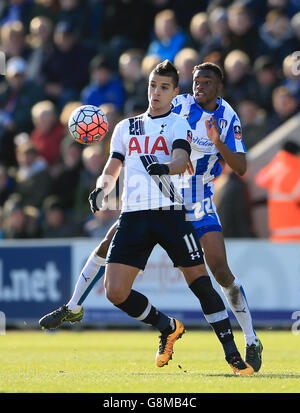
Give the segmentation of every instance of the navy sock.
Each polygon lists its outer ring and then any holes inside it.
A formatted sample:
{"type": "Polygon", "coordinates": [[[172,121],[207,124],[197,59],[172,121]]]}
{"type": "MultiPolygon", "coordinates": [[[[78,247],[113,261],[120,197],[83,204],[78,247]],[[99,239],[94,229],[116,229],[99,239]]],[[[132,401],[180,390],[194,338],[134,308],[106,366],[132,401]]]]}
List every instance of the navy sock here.
{"type": "Polygon", "coordinates": [[[200,277],[193,281],[189,287],[191,290],[199,300],[204,314],[212,314],[220,312],[225,310],[225,306],[223,301],[220,296],[215,289],[214,289],[209,276],[204,275],[200,277]]]}
{"type": "Polygon", "coordinates": [[[214,323],[210,323],[210,324],[222,345],[225,354],[225,358],[232,354],[238,352],[238,350],[235,343],[230,321],[228,317],[224,319],[214,323]]]}
{"type": "Polygon", "coordinates": [[[166,332],[170,327],[170,323],[171,319],[166,315],[158,310],[153,306],[149,302],[147,298],[142,294],[132,289],[130,293],[125,301],[117,305],[116,306],[130,316],[137,319],[143,323],[151,325],[156,328],[161,332],[166,332]]]}
{"type": "Polygon", "coordinates": [[[210,324],[222,345],[226,357],[238,351],[235,344],[230,321],[223,301],[215,289],[214,289],[209,276],[201,276],[195,280],[189,287],[199,300],[205,317],[209,324],[210,324]]]}

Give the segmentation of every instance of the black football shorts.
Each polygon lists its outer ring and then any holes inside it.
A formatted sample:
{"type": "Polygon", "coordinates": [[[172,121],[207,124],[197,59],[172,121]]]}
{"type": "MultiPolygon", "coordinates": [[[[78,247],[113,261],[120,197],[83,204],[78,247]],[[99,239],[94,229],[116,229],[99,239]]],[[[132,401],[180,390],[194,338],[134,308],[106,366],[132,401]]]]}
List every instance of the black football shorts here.
{"type": "Polygon", "coordinates": [[[196,232],[191,222],[185,219],[186,209],[180,210],[145,210],[130,212],[125,212],[120,215],[119,221],[116,232],[110,244],[106,260],[107,263],[120,263],[136,267],[144,271],[148,259],[155,245],[158,244],[167,252],[175,267],[188,267],[198,265],[204,263],[203,256],[199,240],[196,232]]]}

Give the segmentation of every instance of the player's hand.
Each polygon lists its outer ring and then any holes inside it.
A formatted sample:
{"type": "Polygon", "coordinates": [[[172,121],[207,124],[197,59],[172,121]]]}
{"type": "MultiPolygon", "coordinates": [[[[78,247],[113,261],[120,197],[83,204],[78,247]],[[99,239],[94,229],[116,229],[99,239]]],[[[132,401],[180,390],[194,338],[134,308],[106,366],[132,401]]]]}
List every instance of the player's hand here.
{"type": "Polygon", "coordinates": [[[102,208],[103,200],[105,196],[102,188],[95,188],[89,195],[88,199],[90,204],[91,211],[94,213],[102,208]]]}
{"type": "Polygon", "coordinates": [[[147,166],[147,170],[150,175],[157,175],[162,176],[160,175],[165,175],[169,174],[169,167],[165,164],[160,164],[156,162],[153,163],[147,166]]]}
{"type": "Polygon", "coordinates": [[[208,138],[215,144],[219,143],[220,141],[220,132],[216,119],[212,116],[210,120],[209,121],[205,121],[205,124],[208,138]]]}

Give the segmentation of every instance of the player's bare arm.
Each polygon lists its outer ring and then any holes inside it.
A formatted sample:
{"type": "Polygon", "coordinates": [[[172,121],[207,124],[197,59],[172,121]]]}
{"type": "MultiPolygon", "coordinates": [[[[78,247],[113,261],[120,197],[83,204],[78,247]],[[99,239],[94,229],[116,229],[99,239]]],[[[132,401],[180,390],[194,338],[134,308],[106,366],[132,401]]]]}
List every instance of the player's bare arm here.
{"type": "Polygon", "coordinates": [[[90,193],[89,198],[90,206],[93,213],[100,210],[102,207],[104,197],[112,191],[115,186],[121,170],[122,166],[122,161],[117,158],[109,158],[100,177],[98,179],[96,184],[96,188],[90,193]]]}
{"type": "Polygon", "coordinates": [[[123,164],[122,161],[116,158],[112,158],[110,157],[107,162],[104,168],[103,172],[98,179],[97,182],[96,186],[104,190],[105,194],[106,195],[110,193],[114,187],[118,178],[120,174],[121,170],[123,164]]]}
{"type": "Polygon", "coordinates": [[[165,164],[169,167],[169,175],[173,175],[183,173],[187,168],[189,159],[189,155],[187,151],[183,149],[179,148],[173,150],[172,155],[172,161],[165,164]]]}
{"type": "Polygon", "coordinates": [[[247,168],[246,155],[245,153],[240,153],[231,151],[231,149],[224,143],[220,139],[220,132],[215,118],[211,117],[210,121],[205,121],[206,129],[208,138],[212,141],[222,156],[224,160],[237,174],[241,176],[245,174],[247,168]]]}

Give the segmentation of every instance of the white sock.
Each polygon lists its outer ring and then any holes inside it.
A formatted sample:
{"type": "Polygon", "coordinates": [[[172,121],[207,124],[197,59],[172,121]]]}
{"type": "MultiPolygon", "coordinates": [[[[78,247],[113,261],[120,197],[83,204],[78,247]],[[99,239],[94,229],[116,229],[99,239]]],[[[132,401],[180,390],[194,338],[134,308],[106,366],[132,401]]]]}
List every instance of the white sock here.
{"type": "Polygon", "coordinates": [[[90,255],[86,263],[81,272],[77,282],[74,290],[73,295],[69,302],[67,303],[68,309],[74,312],[79,312],[82,306],[83,301],[85,300],[91,290],[93,286],[104,273],[105,267],[105,259],[95,254],[95,249],[90,255]]]}
{"type": "Polygon", "coordinates": [[[234,281],[230,286],[226,288],[222,287],[222,290],[228,302],[230,307],[243,331],[245,338],[245,342],[249,345],[258,343],[258,339],[254,330],[252,322],[252,318],[249,309],[248,305],[243,288],[238,279],[236,277],[234,281]]]}

